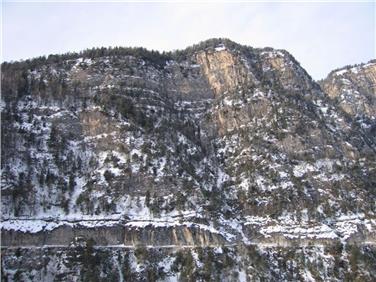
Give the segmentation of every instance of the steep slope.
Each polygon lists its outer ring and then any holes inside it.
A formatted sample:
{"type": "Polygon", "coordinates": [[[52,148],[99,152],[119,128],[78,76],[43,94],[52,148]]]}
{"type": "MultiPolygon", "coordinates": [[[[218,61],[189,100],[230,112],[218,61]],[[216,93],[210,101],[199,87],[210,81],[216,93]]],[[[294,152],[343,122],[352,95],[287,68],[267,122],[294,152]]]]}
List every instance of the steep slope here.
{"type": "Polygon", "coordinates": [[[321,83],[323,90],[328,94],[331,99],[335,100],[343,111],[353,116],[365,117],[374,120],[376,116],[376,92],[375,88],[376,82],[376,60],[372,60],[366,64],[364,64],[353,66],[348,66],[331,72],[321,83]]]}
{"type": "MultiPolygon", "coordinates": [[[[90,274],[91,256],[75,264],[68,253],[73,250],[97,257],[102,263],[96,274],[111,273],[121,280],[124,268],[131,271],[137,280],[157,272],[162,263],[165,269],[159,278],[193,275],[211,275],[219,269],[219,265],[209,265],[202,271],[203,262],[218,257],[230,263],[218,279],[277,279],[286,266],[272,267],[272,273],[266,273],[279,257],[287,263],[287,257],[292,253],[293,266],[285,278],[309,280],[312,271],[323,274],[320,264],[324,260],[333,273],[325,274],[328,278],[343,279],[353,264],[357,267],[356,277],[375,278],[375,270],[362,260],[360,264],[350,261],[353,247],[359,258],[374,252],[375,224],[375,137],[360,126],[331,100],[334,94],[327,96],[290,54],[283,50],[257,49],[241,46],[228,40],[208,40],[183,51],[163,55],[138,49],[132,50],[101,50],[22,63],[4,64],[2,78],[2,238],[5,246],[3,264],[10,279],[16,279],[12,270],[32,268],[25,257],[35,251],[30,247],[60,246],[61,252],[43,266],[48,274],[35,270],[33,280],[47,279],[45,275],[59,275],[70,281],[81,272],[90,274]],[[301,259],[308,253],[315,257],[311,271],[301,259]],[[20,256],[14,253],[19,246],[31,246],[20,256]],[[162,259],[166,254],[153,248],[173,248],[167,252],[168,263],[162,259]],[[264,265],[252,265],[255,256],[263,257],[264,265]],[[120,270],[105,268],[114,259],[120,270]],[[287,249],[273,257],[280,245],[287,249]],[[305,249],[309,243],[316,247],[305,249]],[[155,246],[149,250],[141,246],[155,246]],[[340,264],[342,271],[335,273],[340,264]],[[371,242],[362,248],[364,241],[371,242]]],[[[37,249],[38,256],[50,256],[50,251],[37,249]]]]}

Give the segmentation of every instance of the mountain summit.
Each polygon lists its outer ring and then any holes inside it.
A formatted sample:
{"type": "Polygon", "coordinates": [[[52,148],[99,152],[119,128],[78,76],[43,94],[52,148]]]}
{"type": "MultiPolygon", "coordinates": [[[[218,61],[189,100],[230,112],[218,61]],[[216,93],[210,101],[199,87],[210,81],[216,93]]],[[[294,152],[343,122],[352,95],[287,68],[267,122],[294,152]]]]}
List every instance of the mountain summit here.
{"type": "Polygon", "coordinates": [[[160,53],[139,48],[102,48],[2,65],[2,269],[3,280],[60,281],[171,281],[175,279],[183,281],[328,280],[359,280],[375,280],[376,198],[375,66],[375,62],[331,73],[321,84],[316,83],[288,52],[269,48],[259,49],[243,46],[226,39],[211,39],[181,51],[160,53]]]}

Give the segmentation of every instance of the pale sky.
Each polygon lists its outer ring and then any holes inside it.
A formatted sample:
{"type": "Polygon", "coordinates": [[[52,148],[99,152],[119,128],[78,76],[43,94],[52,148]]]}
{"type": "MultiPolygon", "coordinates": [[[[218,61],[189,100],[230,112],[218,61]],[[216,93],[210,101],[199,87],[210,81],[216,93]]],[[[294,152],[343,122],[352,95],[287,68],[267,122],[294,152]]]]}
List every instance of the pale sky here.
{"type": "Polygon", "coordinates": [[[24,3],[9,1],[2,4],[2,61],[20,60],[47,54],[82,50],[86,48],[108,46],[140,46],[157,50],[171,50],[184,48],[203,40],[215,37],[226,37],[236,42],[254,47],[268,47],[287,49],[315,79],[323,78],[333,69],[344,65],[365,62],[375,57],[375,5],[373,1],[368,2],[338,3],[308,2],[231,3],[130,3],[74,3],[70,2],[50,3],[40,2],[24,3]]]}

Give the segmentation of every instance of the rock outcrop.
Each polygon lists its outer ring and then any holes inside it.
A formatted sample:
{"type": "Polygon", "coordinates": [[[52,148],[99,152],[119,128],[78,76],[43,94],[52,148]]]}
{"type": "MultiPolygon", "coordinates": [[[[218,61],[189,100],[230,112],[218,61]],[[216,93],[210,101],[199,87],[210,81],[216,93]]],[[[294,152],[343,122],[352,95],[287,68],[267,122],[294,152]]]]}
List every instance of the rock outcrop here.
{"type": "Polygon", "coordinates": [[[364,64],[353,66],[348,66],[331,72],[321,83],[323,89],[328,96],[336,102],[341,109],[351,116],[365,117],[374,120],[376,117],[376,61],[374,60],[364,64]]]}

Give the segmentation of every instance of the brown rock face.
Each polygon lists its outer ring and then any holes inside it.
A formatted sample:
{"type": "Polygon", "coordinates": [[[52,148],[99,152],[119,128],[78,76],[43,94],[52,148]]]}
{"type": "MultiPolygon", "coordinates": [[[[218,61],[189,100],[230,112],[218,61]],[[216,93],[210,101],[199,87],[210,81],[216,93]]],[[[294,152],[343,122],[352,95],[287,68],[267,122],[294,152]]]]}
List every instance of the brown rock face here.
{"type": "Polygon", "coordinates": [[[250,83],[251,81],[249,74],[244,64],[237,55],[225,49],[224,50],[206,51],[199,52],[196,56],[198,62],[201,66],[204,74],[208,81],[211,87],[214,91],[216,96],[227,91],[235,91],[239,86],[243,86],[250,83]]]}
{"type": "Polygon", "coordinates": [[[352,116],[364,116],[370,118],[376,118],[376,61],[370,61],[369,63],[362,65],[350,67],[346,67],[335,71],[329,74],[327,78],[323,80],[322,85],[323,89],[331,99],[333,99],[343,111],[352,116]]]}

